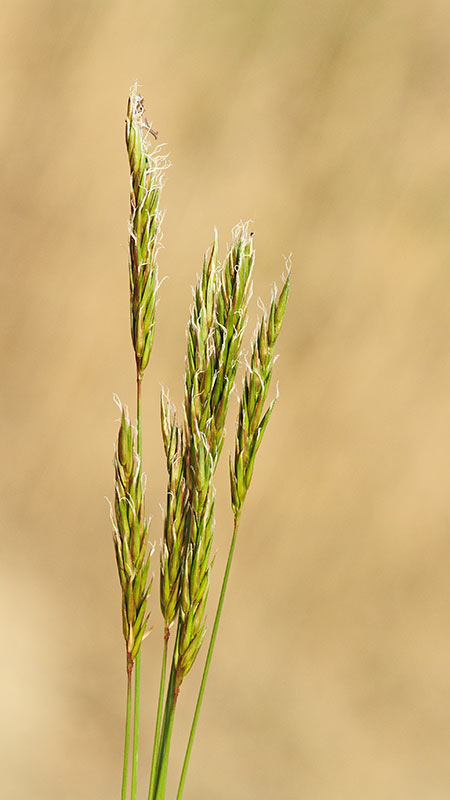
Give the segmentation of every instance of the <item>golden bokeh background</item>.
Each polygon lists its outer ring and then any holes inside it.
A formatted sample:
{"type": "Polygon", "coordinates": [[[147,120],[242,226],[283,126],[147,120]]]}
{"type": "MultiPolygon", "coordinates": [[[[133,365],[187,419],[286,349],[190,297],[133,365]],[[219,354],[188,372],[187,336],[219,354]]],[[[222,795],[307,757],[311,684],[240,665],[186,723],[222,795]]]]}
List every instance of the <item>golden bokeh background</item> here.
{"type": "MultiPolygon", "coordinates": [[[[144,385],[144,455],[154,539],[159,541],[165,477],[158,413],[159,384],[168,385],[178,406],[181,402],[186,323],[192,286],[216,224],[224,252],[234,223],[252,218],[257,248],[251,327],[256,324],[256,297],[266,298],[283,269],[283,256],[293,252],[292,292],[275,371],[281,395],[259,455],[244,515],[228,596],[185,792],[186,800],[448,800],[450,793],[450,554],[448,480],[449,426],[450,6],[447,0],[306,0],[199,2],[4,0],[1,18],[2,214],[2,556],[0,586],[3,613],[1,795],[6,800],[108,800],[119,797],[125,684],[119,593],[106,497],[112,494],[112,455],[118,415],[112,392],[134,407],[133,363],[128,329],[127,268],[128,173],[122,130],[129,85],[139,79],[151,120],[169,146],[172,164],[164,194],[166,215],[159,271],[168,277],[161,288],[155,348],[144,385]]],[[[162,635],[155,590],[152,633],[144,647],[141,798],[145,797],[162,635]]],[[[225,462],[219,471],[212,601],[217,595],[231,527],[225,462]]],[[[168,797],[172,799],[199,677],[197,668],[183,686],[174,739],[168,797]]]]}

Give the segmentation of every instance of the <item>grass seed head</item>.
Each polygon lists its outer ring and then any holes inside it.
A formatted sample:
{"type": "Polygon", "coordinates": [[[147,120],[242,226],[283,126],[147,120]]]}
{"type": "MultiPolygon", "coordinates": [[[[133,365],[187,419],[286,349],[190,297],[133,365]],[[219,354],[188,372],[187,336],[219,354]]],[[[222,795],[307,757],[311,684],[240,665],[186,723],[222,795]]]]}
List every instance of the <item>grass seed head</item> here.
{"type": "Polygon", "coordinates": [[[284,280],[282,290],[278,299],[276,290],[274,290],[269,311],[264,313],[253,340],[251,360],[245,373],[239,407],[235,446],[234,460],[230,458],[230,477],[232,506],[235,517],[239,517],[253,474],[255,458],[274,407],[275,399],[264,413],[264,406],[271,380],[274,361],[273,348],[282,326],[289,293],[290,268],[284,280]]]}
{"type": "Polygon", "coordinates": [[[148,579],[150,556],[148,551],[149,523],[145,518],[143,481],[139,456],[137,452],[136,435],[131,425],[127,408],[122,406],[120,424],[114,461],[115,471],[115,490],[113,522],[115,551],[122,593],[122,623],[128,658],[128,669],[132,669],[133,663],[146,632],[149,616],[145,611],[152,583],[148,579]]]}
{"type": "Polygon", "coordinates": [[[177,615],[179,605],[181,574],[186,542],[187,493],[183,467],[184,455],[183,432],[177,421],[167,396],[162,392],[161,397],[161,426],[167,462],[168,476],[168,481],[163,544],[160,556],[160,604],[167,631],[177,615]]]}
{"type": "Polygon", "coordinates": [[[130,305],[131,333],[138,372],[141,377],[149,361],[153,342],[157,299],[158,279],[157,254],[161,241],[161,228],[163,215],[160,208],[160,199],[165,169],[169,166],[167,156],[160,147],[152,145],[155,134],[145,117],[143,100],[135,84],[130,91],[126,121],[126,140],[130,169],[130,196],[129,251],[130,305]]]}

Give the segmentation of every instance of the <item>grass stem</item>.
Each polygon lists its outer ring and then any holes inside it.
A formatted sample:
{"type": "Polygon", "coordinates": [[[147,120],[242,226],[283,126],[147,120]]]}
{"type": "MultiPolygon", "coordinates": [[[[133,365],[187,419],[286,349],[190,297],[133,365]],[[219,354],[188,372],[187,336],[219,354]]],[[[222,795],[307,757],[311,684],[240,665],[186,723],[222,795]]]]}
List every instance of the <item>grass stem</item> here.
{"type": "Polygon", "coordinates": [[[236,541],[240,517],[239,515],[234,518],[233,533],[219,599],[207,654],[192,723],[186,751],[181,774],[176,799],[179,800],[182,796],[195,735],[199,716],[205,689],[212,657],[219,625],[229,577],[236,541]]]}
{"type": "Polygon", "coordinates": [[[136,395],[137,417],[137,449],[138,455],[141,460],[141,470],[142,468],[142,410],[141,395],[142,377],[137,370],[136,381],[136,395]]]}
{"type": "Polygon", "coordinates": [[[176,681],[175,670],[172,670],[168,689],[165,712],[165,717],[161,739],[158,764],[157,777],[153,800],[164,800],[165,794],[170,748],[171,739],[173,728],[178,692],[176,685],[176,681]]]}
{"type": "Polygon", "coordinates": [[[133,741],[132,764],[131,798],[131,800],[136,800],[137,782],[138,756],[139,734],[139,720],[140,698],[140,670],[141,652],[139,651],[136,657],[135,664],[134,700],[133,741]]]}
{"type": "MultiPolygon", "coordinates": [[[[139,743],[139,722],[140,700],[140,677],[141,653],[140,649],[136,656],[135,665],[134,688],[134,708],[133,731],[132,771],[131,790],[131,800],[135,800],[136,796],[137,786],[138,755],[139,743]]],[[[141,465],[140,468],[142,472],[142,421],[141,398],[141,390],[142,378],[137,370],[136,383],[137,428],[137,450],[141,465]]]]}
{"type": "Polygon", "coordinates": [[[122,785],[121,800],[126,800],[128,773],[129,754],[130,734],[131,722],[132,700],[132,675],[127,671],[127,690],[126,713],[124,749],[123,769],[122,778],[122,785]]]}
{"type": "Polygon", "coordinates": [[[174,710],[174,704],[176,703],[175,690],[175,680],[176,676],[175,661],[175,652],[180,633],[180,626],[178,626],[172,659],[168,683],[161,730],[159,739],[158,754],[154,779],[153,792],[149,800],[155,800],[160,794],[161,789],[160,778],[164,762],[165,764],[165,772],[167,777],[167,767],[169,752],[171,733],[171,727],[173,726],[174,710]]]}
{"type": "Polygon", "coordinates": [[[152,800],[155,785],[158,754],[161,737],[161,726],[164,698],[164,693],[166,673],[168,645],[169,637],[169,631],[165,629],[164,638],[159,694],[155,730],[151,769],[150,782],[149,787],[148,800],[152,800]]]}

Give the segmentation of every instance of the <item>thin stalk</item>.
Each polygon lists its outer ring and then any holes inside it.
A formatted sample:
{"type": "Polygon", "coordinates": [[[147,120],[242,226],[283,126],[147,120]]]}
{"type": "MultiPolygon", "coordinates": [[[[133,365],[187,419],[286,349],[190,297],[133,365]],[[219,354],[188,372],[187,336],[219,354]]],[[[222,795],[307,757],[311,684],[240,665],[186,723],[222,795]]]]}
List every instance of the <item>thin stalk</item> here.
{"type": "Polygon", "coordinates": [[[154,800],[164,800],[166,787],[168,766],[171,738],[172,734],[178,693],[176,686],[176,678],[174,669],[171,674],[171,680],[169,683],[166,705],[165,719],[161,738],[158,769],[158,774],[155,792],[154,796],[154,800]]]}
{"type": "Polygon", "coordinates": [[[124,751],[121,800],[126,800],[127,788],[129,753],[131,719],[132,699],[132,676],[128,671],[127,676],[127,690],[126,713],[124,751]]]}
{"type": "Polygon", "coordinates": [[[166,670],[167,660],[168,644],[170,633],[166,628],[164,635],[164,640],[162,660],[161,671],[160,685],[157,712],[152,759],[150,780],[148,796],[148,800],[152,800],[156,777],[157,758],[160,742],[162,714],[163,710],[166,670]]]}
{"type": "MultiPolygon", "coordinates": [[[[141,654],[140,649],[136,656],[135,663],[134,690],[134,709],[133,732],[132,769],[131,792],[131,800],[136,800],[139,739],[139,721],[140,699],[140,674],[141,654]]],[[[142,468],[142,422],[141,399],[141,389],[142,377],[137,370],[136,389],[137,421],[137,449],[142,468]]]]}
{"type": "Polygon", "coordinates": [[[140,650],[136,656],[135,665],[134,701],[134,714],[133,737],[132,768],[131,795],[131,800],[136,800],[137,782],[138,756],[139,722],[140,694],[140,665],[141,655],[140,650]]]}
{"type": "Polygon", "coordinates": [[[233,534],[231,542],[220,594],[206,659],[194,714],[189,737],[181,774],[176,800],[180,800],[183,792],[191,753],[205,689],[214,648],[219,625],[228,582],[230,570],[234,552],[239,524],[240,514],[234,520],[233,534]]]}
{"type": "Polygon", "coordinates": [[[136,383],[136,394],[137,416],[137,447],[138,455],[141,460],[141,470],[142,468],[142,418],[141,397],[142,375],[141,376],[137,370],[136,383]]]}
{"type": "MultiPolygon", "coordinates": [[[[166,746],[174,700],[175,678],[175,655],[180,629],[178,625],[175,641],[167,689],[164,713],[159,741],[158,754],[156,765],[154,781],[153,793],[149,800],[155,800],[159,789],[159,784],[162,765],[165,758],[168,760],[168,751],[166,756],[166,746]]],[[[169,745],[170,743],[170,735],[169,737],[169,745]]]]}

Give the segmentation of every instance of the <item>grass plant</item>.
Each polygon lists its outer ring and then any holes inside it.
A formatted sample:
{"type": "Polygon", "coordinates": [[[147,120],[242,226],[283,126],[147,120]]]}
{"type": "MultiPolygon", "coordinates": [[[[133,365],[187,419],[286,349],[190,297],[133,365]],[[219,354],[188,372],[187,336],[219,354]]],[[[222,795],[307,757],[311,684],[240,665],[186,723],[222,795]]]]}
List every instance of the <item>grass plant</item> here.
{"type": "MultiPolygon", "coordinates": [[[[171,741],[179,692],[200,651],[206,635],[205,616],[213,561],[215,472],[223,448],[228,407],[242,355],[242,338],[246,327],[255,257],[253,238],[248,223],[235,226],[226,258],[220,263],[217,231],[203,262],[202,272],[195,287],[187,334],[182,423],[166,392],[161,392],[161,428],[167,467],[167,493],[160,555],[160,607],[164,624],[160,678],[147,800],[165,799],[171,741]]],[[[148,601],[152,585],[151,570],[153,549],[149,542],[150,525],[145,513],[145,483],[142,462],[142,384],[154,340],[158,285],[158,254],[163,216],[160,206],[165,171],[169,164],[164,149],[155,143],[156,133],[146,119],[143,100],[135,84],[130,93],[126,121],[126,140],[130,169],[129,268],[131,336],[136,366],[136,425],[132,426],[128,409],[117,399],[121,416],[115,454],[115,495],[113,509],[113,537],[122,597],[122,623],[126,652],[127,689],[121,800],[137,800],[140,697],[140,670],[142,643],[150,631],[148,601]]],[[[182,797],[192,748],[216,639],[245,498],[251,482],[256,456],[276,401],[266,404],[275,359],[274,347],[283,322],[289,292],[290,268],[288,264],[279,296],[274,288],[268,312],[264,311],[252,342],[250,360],[246,367],[239,402],[234,455],[230,460],[231,505],[234,519],[230,547],[180,777],[176,800],[182,797]]]]}

